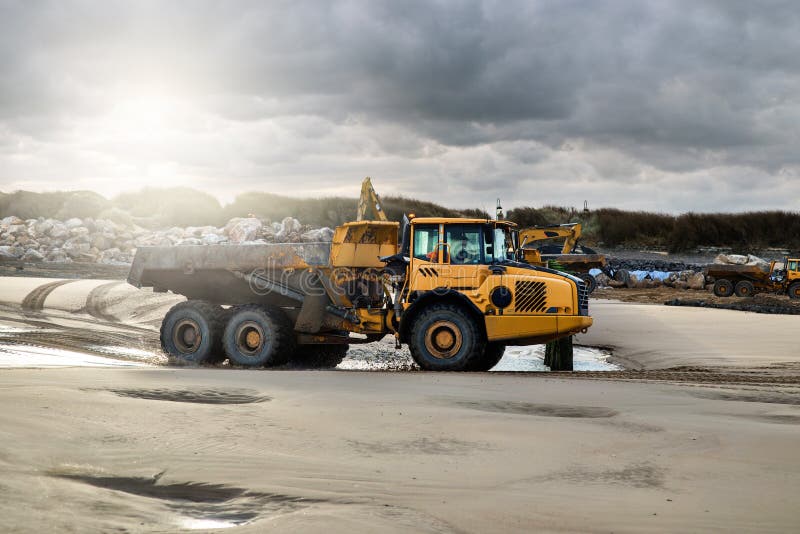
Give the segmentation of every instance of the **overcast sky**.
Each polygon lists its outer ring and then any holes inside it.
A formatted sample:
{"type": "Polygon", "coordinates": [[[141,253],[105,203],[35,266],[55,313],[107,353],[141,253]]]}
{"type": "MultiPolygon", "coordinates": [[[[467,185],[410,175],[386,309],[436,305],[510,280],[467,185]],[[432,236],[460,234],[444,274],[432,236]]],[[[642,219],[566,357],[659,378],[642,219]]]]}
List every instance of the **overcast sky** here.
{"type": "Polygon", "coordinates": [[[90,189],[108,195],[145,186],[188,185],[214,194],[226,201],[246,190],[260,190],[306,196],[337,195],[357,196],[361,179],[369,174],[380,194],[403,194],[458,207],[492,207],[499,196],[507,208],[524,205],[608,206],[669,212],[800,209],[800,11],[796,1],[508,1],[285,1],[0,1],[0,190],[90,189]]]}

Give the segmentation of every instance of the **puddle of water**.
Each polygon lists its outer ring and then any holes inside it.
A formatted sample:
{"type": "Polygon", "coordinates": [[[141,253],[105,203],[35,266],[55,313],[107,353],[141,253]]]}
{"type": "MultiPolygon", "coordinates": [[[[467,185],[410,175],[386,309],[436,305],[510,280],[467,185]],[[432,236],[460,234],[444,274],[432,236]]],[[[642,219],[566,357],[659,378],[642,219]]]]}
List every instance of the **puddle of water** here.
{"type": "Polygon", "coordinates": [[[79,366],[108,367],[139,367],[148,365],[142,362],[126,361],[102,357],[68,350],[17,344],[0,344],[0,367],[56,367],[79,366]]]}
{"type": "Polygon", "coordinates": [[[107,354],[114,356],[125,356],[135,358],[139,358],[144,360],[151,361],[159,357],[157,354],[144,350],[128,347],[111,346],[101,345],[87,345],[86,348],[92,351],[107,354]]]}
{"type": "Polygon", "coordinates": [[[156,500],[165,504],[175,515],[173,521],[185,529],[197,530],[202,529],[229,528],[248,524],[260,518],[292,512],[329,501],[285,494],[273,493],[263,493],[229,485],[199,482],[185,482],[163,483],[161,479],[165,470],[152,477],[131,477],[84,473],[68,470],[51,470],[50,476],[82,483],[98,488],[120,492],[156,500]]]}
{"type": "Polygon", "coordinates": [[[184,518],[179,523],[180,528],[190,530],[224,529],[240,526],[241,523],[230,522],[226,521],[207,519],[184,518]]]}
{"type": "MultiPolygon", "coordinates": [[[[507,347],[503,359],[491,371],[549,371],[549,367],[544,365],[544,344],[535,346],[515,347],[507,347]]],[[[575,371],[610,371],[621,370],[621,367],[607,361],[611,355],[600,349],[589,347],[574,347],[573,366],[575,371]]]]}
{"type": "MultiPolygon", "coordinates": [[[[396,351],[392,345],[383,342],[352,347],[347,356],[337,368],[345,370],[376,371],[406,371],[416,369],[407,347],[396,351]]],[[[544,344],[535,346],[513,347],[507,347],[502,360],[490,371],[515,372],[548,372],[550,368],[544,365],[544,344]]],[[[573,361],[574,371],[608,371],[621,370],[622,368],[607,361],[611,354],[600,349],[588,347],[575,347],[573,361]]]]}

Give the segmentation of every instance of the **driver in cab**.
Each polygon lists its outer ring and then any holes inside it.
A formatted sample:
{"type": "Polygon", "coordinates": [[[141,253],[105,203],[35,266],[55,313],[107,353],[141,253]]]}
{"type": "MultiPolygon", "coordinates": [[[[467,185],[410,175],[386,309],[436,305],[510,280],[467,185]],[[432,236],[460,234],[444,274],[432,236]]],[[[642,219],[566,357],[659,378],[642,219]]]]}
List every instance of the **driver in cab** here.
{"type": "Polygon", "coordinates": [[[477,250],[469,245],[469,242],[466,235],[453,235],[452,246],[451,263],[458,264],[471,264],[479,262],[479,255],[477,250]]]}

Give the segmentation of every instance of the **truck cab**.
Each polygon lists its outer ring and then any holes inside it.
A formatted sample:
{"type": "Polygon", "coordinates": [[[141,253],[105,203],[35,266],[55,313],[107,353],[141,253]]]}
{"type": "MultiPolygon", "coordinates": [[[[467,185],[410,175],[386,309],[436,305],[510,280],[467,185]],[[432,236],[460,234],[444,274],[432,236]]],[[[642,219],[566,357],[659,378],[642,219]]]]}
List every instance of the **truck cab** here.
{"type": "Polygon", "coordinates": [[[785,273],[785,282],[784,282],[788,296],[793,299],[800,299],[800,258],[790,258],[786,257],[784,261],[785,273]]]}
{"type": "Polygon", "coordinates": [[[425,320],[432,308],[439,309],[444,317],[454,310],[463,315],[465,321],[473,323],[478,334],[489,345],[498,346],[540,344],[585,330],[593,323],[588,311],[588,294],[582,279],[563,273],[515,261],[516,239],[514,222],[480,219],[413,218],[404,234],[403,252],[408,254],[409,261],[403,290],[399,296],[399,338],[410,345],[415,360],[424,368],[434,368],[452,358],[453,347],[464,337],[464,329],[457,320],[425,320]]]}

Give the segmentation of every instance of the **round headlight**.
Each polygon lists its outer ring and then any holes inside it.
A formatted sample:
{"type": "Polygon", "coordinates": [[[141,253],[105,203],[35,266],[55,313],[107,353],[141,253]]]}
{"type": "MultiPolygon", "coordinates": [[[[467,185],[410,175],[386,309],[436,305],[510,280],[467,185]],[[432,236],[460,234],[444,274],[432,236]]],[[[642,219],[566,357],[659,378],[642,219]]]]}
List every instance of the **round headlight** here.
{"type": "Polygon", "coordinates": [[[490,300],[492,304],[498,308],[506,308],[511,304],[512,300],[512,294],[510,289],[504,286],[498,286],[491,291],[490,296],[490,300]]]}

